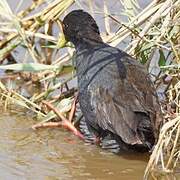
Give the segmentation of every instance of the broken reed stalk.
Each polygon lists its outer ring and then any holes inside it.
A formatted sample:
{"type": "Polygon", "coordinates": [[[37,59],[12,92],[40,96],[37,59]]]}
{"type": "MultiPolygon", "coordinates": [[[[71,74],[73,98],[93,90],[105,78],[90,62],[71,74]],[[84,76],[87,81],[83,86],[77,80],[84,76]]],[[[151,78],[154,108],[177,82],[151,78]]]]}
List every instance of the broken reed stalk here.
{"type": "MultiPolygon", "coordinates": [[[[160,8],[161,4],[159,4],[158,5],[157,0],[155,0],[153,1],[135,17],[125,26],[127,26],[133,29],[134,27],[138,27],[145,23],[149,18],[150,17],[160,8]]],[[[126,38],[131,35],[132,32],[124,26],[123,26],[116,32],[117,33],[108,39],[107,38],[107,42],[114,46],[118,45],[121,42],[126,38]]]]}
{"type": "Polygon", "coordinates": [[[161,130],[159,137],[159,139],[152,153],[149,161],[145,171],[144,179],[146,180],[150,177],[154,170],[158,171],[158,170],[166,173],[173,173],[173,170],[176,166],[177,161],[179,160],[180,154],[180,116],[179,116],[174,119],[164,124],[161,130]]]}
{"type": "Polygon", "coordinates": [[[166,1],[162,4],[162,5],[152,17],[149,21],[147,21],[146,25],[143,30],[139,33],[139,36],[142,38],[137,37],[137,39],[133,40],[134,41],[130,44],[132,44],[132,48],[129,51],[129,53],[132,53],[137,46],[141,40],[149,30],[153,25],[154,27],[155,22],[160,18],[161,18],[161,14],[164,13],[165,10],[167,14],[170,13],[166,10],[170,7],[171,7],[171,4],[172,0],[168,0],[166,1]]]}
{"type": "MultiPolygon", "coordinates": [[[[41,12],[34,15],[30,17],[20,20],[19,17],[14,15],[15,14],[10,14],[11,17],[13,22],[16,22],[17,25],[15,26],[19,27],[17,30],[18,32],[13,33],[7,36],[6,39],[0,42],[0,48],[4,47],[3,48],[3,51],[0,50],[0,60],[4,59],[8,53],[9,53],[13,50],[23,41],[27,46],[30,53],[35,61],[38,61],[36,56],[35,56],[33,48],[30,43],[28,43],[26,35],[27,35],[26,31],[28,28],[28,31],[32,32],[32,35],[36,33],[40,27],[42,27],[45,23],[46,22],[52,21],[56,21],[63,12],[73,3],[74,3],[74,0],[57,0],[47,6],[42,12],[41,12]],[[11,43],[12,40],[15,40],[16,38],[16,44],[11,43]]],[[[24,14],[21,11],[20,15],[24,14]]]]}

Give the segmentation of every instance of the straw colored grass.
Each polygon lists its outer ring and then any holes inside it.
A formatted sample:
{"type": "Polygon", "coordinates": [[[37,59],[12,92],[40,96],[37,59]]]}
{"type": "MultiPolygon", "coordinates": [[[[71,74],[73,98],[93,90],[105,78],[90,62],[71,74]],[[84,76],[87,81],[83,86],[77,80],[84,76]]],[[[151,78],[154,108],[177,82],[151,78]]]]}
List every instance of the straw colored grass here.
{"type": "MultiPolygon", "coordinates": [[[[6,0],[0,0],[0,62],[4,65],[0,65],[0,69],[11,70],[11,73],[5,73],[4,77],[5,81],[0,81],[0,99],[6,109],[12,103],[32,111],[41,117],[41,122],[45,122],[55,117],[54,113],[49,111],[41,102],[43,100],[53,103],[56,108],[65,109],[64,116],[68,116],[71,108],[71,102],[77,89],[69,89],[68,84],[75,76],[72,59],[74,50],[71,46],[62,51],[57,49],[58,39],[61,34],[61,27],[58,19],[67,12],[71,5],[83,8],[84,4],[80,1],[70,0],[55,0],[48,4],[46,0],[39,0],[35,1],[28,7],[22,11],[15,14],[9,6],[6,0]],[[22,95],[18,84],[14,79],[20,79],[24,81],[23,88],[40,85],[41,92],[37,93],[33,93],[31,97],[26,97],[22,95]],[[19,63],[14,53],[17,47],[22,48],[25,52],[24,58],[19,63]],[[55,37],[53,32],[54,28],[59,30],[55,37]],[[26,56],[31,57],[31,63],[27,62],[26,56]],[[53,95],[58,90],[60,94],[59,96],[53,95]],[[70,74],[64,78],[62,78],[65,74],[70,74]],[[39,11],[34,11],[39,7],[39,11]]],[[[108,5],[108,1],[103,1],[102,9],[98,9],[93,1],[88,1],[89,9],[93,16],[103,15],[105,27],[102,36],[105,42],[113,46],[117,46],[121,45],[125,42],[129,42],[124,45],[124,50],[136,58],[147,67],[152,76],[157,91],[163,91],[162,109],[164,116],[164,120],[157,144],[154,148],[145,172],[144,179],[152,178],[155,179],[160,176],[164,176],[167,174],[174,173],[179,163],[180,149],[180,91],[180,77],[179,73],[180,51],[180,0],[152,0],[147,7],[142,10],[137,0],[113,0],[112,3],[117,2],[123,6],[121,13],[128,21],[123,21],[119,18],[120,12],[112,14],[108,5]],[[112,32],[112,25],[116,24],[117,30],[112,32]]]]}

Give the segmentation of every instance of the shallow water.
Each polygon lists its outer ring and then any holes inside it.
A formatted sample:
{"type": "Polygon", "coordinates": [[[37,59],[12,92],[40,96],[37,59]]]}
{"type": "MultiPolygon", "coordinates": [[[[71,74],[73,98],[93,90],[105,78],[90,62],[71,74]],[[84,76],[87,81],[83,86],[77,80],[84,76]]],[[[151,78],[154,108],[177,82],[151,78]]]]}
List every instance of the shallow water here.
{"type": "Polygon", "coordinates": [[[96,146],[86,144],[67,131],[62,129],[46,129],[35,131],[30,129],[31,125],[37,123],[29,117],[24,115],[19,111],[18,114],[10,112],[1,112],[0,123],[1,130],[0,131],[0,179],[6,180],[13,179],[44,179],[48,180],[61,179],[65,180],[72,179],[82,180],[85,179],[93,179],[97,180],[101,179],[105,180],[112,179],[130,179],[137,180],[142,179],[143,174],[147,161],[147,157],[143,155],[133,155],[125,157],[119,156],[103,150],[96,146]]]}
{"type": "MultiPolygon", "coordinates": [[[[21,179],[30,180],[38,179],[37,180],[94,180],[139,180],[143,178],[144,171],[148,160],[148,155],[142,154],[116,155],[104,150],[103,150],[95,145],[85,143],[76,137],[70,132],[60,128],[52,129],[43,129],[34,131],[30,127],[37,122],[32,119],[32,115],[16,110],[16,112],[10,111],[7,112],[3,111],[1,106],[0,109],[0,180],[17,180],[21,179]]],[[[167,177],[162,177],[157,179],[177,180],[180,179],[180,174],[178,173],[175,175],[171,175],[167,177]]]]}

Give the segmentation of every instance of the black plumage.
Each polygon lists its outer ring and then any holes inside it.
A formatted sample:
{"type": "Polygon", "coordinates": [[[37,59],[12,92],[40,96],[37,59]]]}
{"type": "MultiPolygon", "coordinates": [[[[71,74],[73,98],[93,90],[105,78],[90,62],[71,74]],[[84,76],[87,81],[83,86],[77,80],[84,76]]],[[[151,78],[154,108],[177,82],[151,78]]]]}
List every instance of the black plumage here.
{"type": "Polygon", "coordinates": [[[84,116],[88,128],[96,137],[100,137],[102,142],[105,139],[115,139],[120,148],[125,150],[130,149],[138,151],[147,151],[151,149],[155,143],[158,135],[158,131],[161,119],[161,111],[157,96],[153,85],[145,68],[129,55],[118,48],[112,47],[102,41],[97,24],[93,18],[87,13],[81,10],[76,10],[69,13],[63,20],[63,30],[66,40],[72,42],[75,46],[76,52],[75,59],[78,81],[80,106],[84,116]]]}

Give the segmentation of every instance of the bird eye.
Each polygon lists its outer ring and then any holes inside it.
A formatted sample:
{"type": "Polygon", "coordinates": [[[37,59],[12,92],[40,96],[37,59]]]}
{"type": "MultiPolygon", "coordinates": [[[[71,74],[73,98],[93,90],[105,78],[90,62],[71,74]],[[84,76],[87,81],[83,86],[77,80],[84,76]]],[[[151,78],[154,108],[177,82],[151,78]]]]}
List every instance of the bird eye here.
{"type": "Polygon", "coordinates": [[[68,28],[68,24],[63,25],[66,27],[64,28],[68,28]]]}

